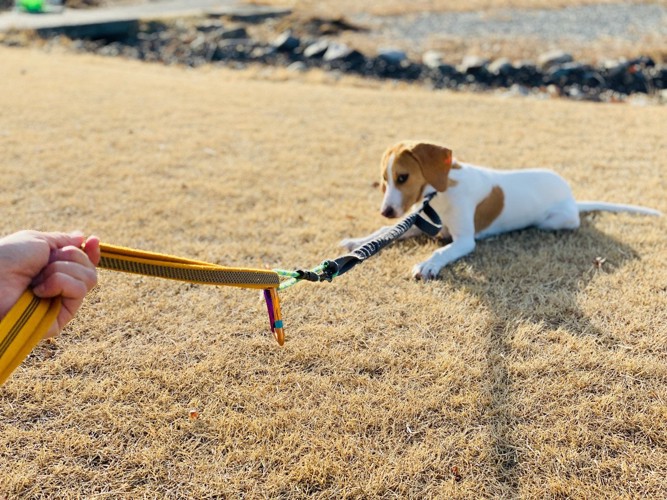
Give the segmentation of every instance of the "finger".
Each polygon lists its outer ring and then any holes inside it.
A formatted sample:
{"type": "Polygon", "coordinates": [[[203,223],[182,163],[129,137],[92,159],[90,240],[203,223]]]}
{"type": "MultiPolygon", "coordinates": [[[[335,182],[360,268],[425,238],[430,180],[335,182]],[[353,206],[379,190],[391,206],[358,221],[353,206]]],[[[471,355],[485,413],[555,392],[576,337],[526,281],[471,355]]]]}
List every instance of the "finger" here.
{"type": "Polygon", "coordinates": [[[54,262],[48,265],[33,279],[32,284],[34,288],[49,280],[54,274],[65,274],[85,283],[90,288],[94,287],[97,282],[97,270],[85,255],[85,264],[80,264],[76,262],[63,260],[54,262]]]}
{"type": "Polygon", "coordinates": [[[40,233],[40,237],[46,241],[52,249],[65,247],[66,246],[73,246],[80,247],[84,240],[84,236],[80,231],[75,231],[70,233],[60,232],[50,232],[40,233]]]}
{"type": "MultiPolygon", "coordinates": [[[[81,266],[77,266],[77,270],[68,269],[64,272],[57,270],[50,272],[38,285],[33,288],[33,292],[39,297],[46,298],[61,296],[67,299],[72,299],[83,300],[88,291],[94,287],[96,283],[96,273],[85,272],[79,273],[81,266]]],[[[56,263],[52,265],[63,264],[61,263],[56,263]]]]}
{"type": "Polygon", "coordinates": [[[82,300],[66,299],[62,301],[62,305],[59,314],[43,337],[43,339],[46,339],[57,336],[60,332],[75,315],[82,303],[82,300]]]}
{"type": "Polygon", "coordinates": [[[52,324],[47,332],[43,335],[42,339],[44,340],[55,337],[59,334],[62,329],[60,325],[60,322],[57,318],[52,324]]]}
{"type": "Polygon", "coordinates": [[[84,251],[93,265],[98,266],[100,259],[100,241],[98,237],[93,235],[87,238],[84,245],[84,251]]]}
{"type": "Polygon", "coordinates": [[[63,248],[52,250],[50,256],[49,262],[51,263],[60,261],[76,263],[85,267],[95,268],[95,264],[91,260],[86,252],[79,247],[67,246],[63,248]]]}

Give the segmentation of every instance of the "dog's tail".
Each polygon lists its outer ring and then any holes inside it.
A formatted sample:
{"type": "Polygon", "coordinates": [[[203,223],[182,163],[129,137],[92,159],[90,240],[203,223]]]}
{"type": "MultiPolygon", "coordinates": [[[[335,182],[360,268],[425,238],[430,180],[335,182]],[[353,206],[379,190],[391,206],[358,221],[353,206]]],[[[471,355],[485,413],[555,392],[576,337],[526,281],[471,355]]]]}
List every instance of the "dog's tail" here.
{"type": "Polygon", "coordinates": [[[641,214],[655,216],[661,216],[662,214],[660,211],[650,208],[635,205],[611,203],[595,201],[582,201],[576,203],[579,212],[601,211],[616,212],[624,212],[641,214]]]}

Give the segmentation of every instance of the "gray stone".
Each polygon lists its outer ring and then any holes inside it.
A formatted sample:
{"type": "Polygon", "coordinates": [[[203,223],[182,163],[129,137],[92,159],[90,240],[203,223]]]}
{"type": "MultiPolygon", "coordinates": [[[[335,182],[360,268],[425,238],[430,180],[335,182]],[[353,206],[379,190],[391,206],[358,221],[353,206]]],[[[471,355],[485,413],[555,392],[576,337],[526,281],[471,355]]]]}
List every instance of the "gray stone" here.
{"type": "Polygon", "coordinates": [[[323,59],[328,62],[344,59],[350,55],[354,50],[345,44],[337,42],[332,42],[328,47],[324,54],[323,59]]]}
{"type": "Polygon", "coordinates": [[[272,18],[277,18],[289,15],[292,11],[287,8],[276,8],[268,6],[254,5],[221,5],[221,6],[210,8],[206,10],[206,14],[211,17],[227,17],[233,21],[249,23],[259,23],[272,18]]]}
{"type": "Polygon", "coordinates": [[[202,34],[200,34],[189,44],[191,49],[194,51],[197,51],[201,49],[206,45],[207,41],[206,37],[202,34]]]}
{"type": "Polygon", "coordinates": [[[487,68],[490,73],[494,75],[507,75],[511,73],[514,69],[514,67],[509,59],[505,58],[499,58],[490,63],[487,68]]]}
{"type": "Polygon", "coordinates": [[[223,29],[223,23],[217,20],[210,20],[198,24],[195,26],[198,31],[206,33],[223,29]]]}
{"type": "Polygon", "coordinates": [[[284,32],[280,35],[273,41],[271,45],[276,48],[276,50],[284,52],[289,52],[293,51],[300,46],[300,40],[292,35],[292,32],[289,30],[284,32]]]}
{"type": "Polygon", "coordinates": [[[543,70],[547,70],[554,66],[569,63],[575,61],[572,55],[568,53],[561,50],[553,50],[542,54],[538,57],[537,64],[538,67],[543,70]]]}
{"type": "Polygon", "coordinates": [[[427,50],[422,56],[422,63],[429,68],[434,69],[439,68],[443,63],[444,54],[441,52],[433,50],[427,50]]]}
{"type": "Polygon", "coordinates": [[[277,51],[275,47],[270,46],[266,47],[262,46],[254,47],[250,53],[250,57],[254,59],[262,59],[270,57],[275,55],[277,51]]]}
{"type": "Polygon", "coordinates": [[[248,34],[245,28],[241,27],[233,28],[220,31],[220,38],[225,39],[244,39],[249,38],[248,34]]]}
{"type": "Polygon", "coordinates": [[[457,73],[457,70],[455,66],[449,64],[443,63],[437,67],[437,69],[440,73],[441,74],[445,76],[451,76],[457,73]]]}
{"type": "Polygon", "coordinates": [[[628,65],[627,59],[605,59],[601,64],[601,68],[608,71],[615,71],[622,67],[623,71],[628,65]]]}
{"type": "Polygon", "coordinates": [[[488,59],[473,55],[469,55],[464,57],[461,63],[458,68],[460,72],[464,73],[468,73],[472,72],[477,71],[486,67],[489,63],[488,59]]]}
{"type": "Polygon", "coordinates": [[[304,72],[308,69],[307,68],[306,64],[300,61],[296,61],[288,66],[287,69],[288,71],[297,72],[304,72]]]}
{"type": "Polygon", "coordinates": [[[378,54],[378,57],[383,60],[390,64],[396,65],[400,64],[407,59],[407,54],[403,51],[395,49],[381,49],[378,54]]]}
{"type": "Polygon", "coordinates": [[[530,90],[526,87],[523,85],[517,84],[513,84],[510,88],[508,93],[512,95],[521,96],[527,96],[530,94],[530,90]]]}
{"type": "Polygon", "coordinates": [[[567,63],[551,66],[547,73],[550,78],[554,80],[566,80],[570,78],[582,75],[588,67],[580,63],[574,62],[569,62],[567,63]]]}
{"type": "Polygon", "coordinates": [[[305,58],[321,58],[325,53],[329,47],[330,42],[326,40],[319,40],[306,47],[303,54],[305,58]]]}

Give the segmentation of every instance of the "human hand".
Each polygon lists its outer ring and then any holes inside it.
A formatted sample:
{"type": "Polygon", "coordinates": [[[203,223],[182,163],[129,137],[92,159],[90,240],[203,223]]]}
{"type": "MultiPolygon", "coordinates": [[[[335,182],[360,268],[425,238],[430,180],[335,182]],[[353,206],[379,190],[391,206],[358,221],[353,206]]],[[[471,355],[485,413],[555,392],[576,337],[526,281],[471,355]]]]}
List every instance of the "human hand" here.
{"type": "Polygon", "coordinates": [[[70,233],[27,231],[21,231],[0,239],[0,318],[4,317],[25,290],[32,285],[35,295],[42,298],[62,297],[62,306],[58,317],[45,336],[50,337],[58,334],[72,318],[81,305],[85,296],[97,283],[96,266],[100,258],[99,239],[93,235],[87,239],[80,233],[70,233]],[[85,248],[80,249],[85,241],[85,248]]]}

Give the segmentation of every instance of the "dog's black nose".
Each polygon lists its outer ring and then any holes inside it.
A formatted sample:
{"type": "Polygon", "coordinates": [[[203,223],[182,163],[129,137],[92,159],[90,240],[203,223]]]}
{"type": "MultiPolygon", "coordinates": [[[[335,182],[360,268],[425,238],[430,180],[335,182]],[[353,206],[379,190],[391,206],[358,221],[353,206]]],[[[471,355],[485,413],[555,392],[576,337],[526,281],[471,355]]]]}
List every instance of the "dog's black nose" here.
{"type": "Polygon", "coordinates": [[[395,212],[393,208],[389,206],[388,206],[381,211],[381,214],[385,217],[390,218],[394,218],[395,216],[395,212]]]}

